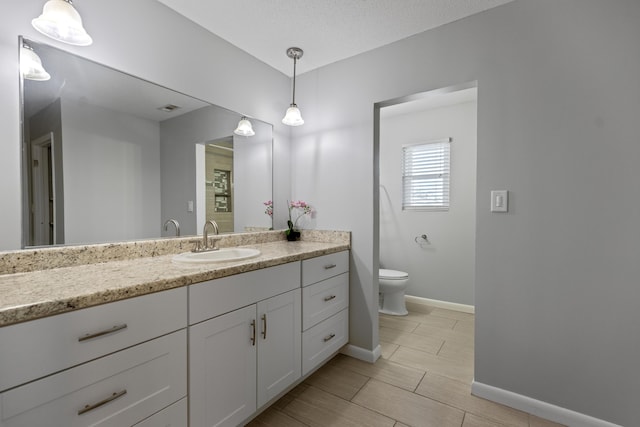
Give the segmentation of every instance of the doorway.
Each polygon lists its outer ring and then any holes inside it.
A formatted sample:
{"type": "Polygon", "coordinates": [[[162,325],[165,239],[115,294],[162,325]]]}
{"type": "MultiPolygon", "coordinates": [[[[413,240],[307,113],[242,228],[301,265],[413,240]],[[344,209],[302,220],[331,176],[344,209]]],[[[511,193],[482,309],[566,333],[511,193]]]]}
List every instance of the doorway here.
{"type": "MultiPolygon", "coordinates": [[[[406,293],[407,304],[410,314],[406,317],[381,316],[379,335],[383,352],[390,342],[405,339],[416,342],[416,336],[411,339],[404,336],[407,328],[418,326],[413,333],[422,331],[430,340],[441,333],[440,325],[450,337],[446,329],[465,328],[469,339],[473,343],[473,326],[475,275],[475,243],[477,139],[477,82],[471,82],[377,103],[374,109],[374,255],[382,268],[408,272],[409,278],[406,293]],[[405,147],[443,141],[450,145],[449,196],[448,206],[416,208],[406,203],[407,188],[403,168],[405,147]],[[404,329],[400,335],[393,328],[404,329]]],[[[412,351],[432,353],[433,348],[404,350],[391,356],[401,359],[412,351]]],[[[434,339],[435,357],[453,342],[439,346],[434,339]]],[[[465,363],[472,367],[473,346],[466,353],[465,363]]],[[[374,279],[377,288],[378,277],[375,270],[374,279]]]]}
{"type": "Polygon", "coordinates": [[[53,134],[52,132],[31,141],[30,148],[30,207],[30,246],[53,245],[56,241],[56,205],[58,201],[56,196],[54,183],[55,175],[53,157],[53,134]]]}

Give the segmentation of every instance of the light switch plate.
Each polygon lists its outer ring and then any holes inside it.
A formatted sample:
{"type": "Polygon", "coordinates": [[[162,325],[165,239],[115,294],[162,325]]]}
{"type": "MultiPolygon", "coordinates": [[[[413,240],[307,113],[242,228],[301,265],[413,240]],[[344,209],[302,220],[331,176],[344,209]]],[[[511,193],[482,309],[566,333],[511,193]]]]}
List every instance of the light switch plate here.
{"type": "Polygon", "coordinates": [[[491,193],[491,212],[508,212],[508,190],[492,190],[491,193]]]}

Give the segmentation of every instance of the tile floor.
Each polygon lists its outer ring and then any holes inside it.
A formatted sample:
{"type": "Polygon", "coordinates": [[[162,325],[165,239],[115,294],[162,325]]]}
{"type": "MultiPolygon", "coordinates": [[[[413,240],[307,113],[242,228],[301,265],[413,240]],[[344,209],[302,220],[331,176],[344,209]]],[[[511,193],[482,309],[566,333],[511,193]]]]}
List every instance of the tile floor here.
{"type": "Polygon", "coordinates": [[[379,315],[379,337],[383,355],[374,365],[343,355],[338,355],[250,423],[251,427],[351,426],[382,427],[495,427],[506,426],[539,427],[559,427],[559,425],[539,418],[471,395],[470,386],[473,377],[474,327],[474,316],[470,314],[408,303],[409,315],[402,317],[379,315]]]}

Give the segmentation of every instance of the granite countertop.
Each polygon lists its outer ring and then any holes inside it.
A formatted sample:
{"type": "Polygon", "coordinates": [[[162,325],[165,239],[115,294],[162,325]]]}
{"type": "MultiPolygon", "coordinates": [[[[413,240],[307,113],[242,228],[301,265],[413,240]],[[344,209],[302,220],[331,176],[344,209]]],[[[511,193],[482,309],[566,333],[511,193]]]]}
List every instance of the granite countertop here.
{"type": "Polygon", "coordinates": [[[195,283],[346,250],[350,247],[349,243],[335,242],[299,241],[295,242],[279,241],[247,245],[262,251],[258,257],[240,261],[208,264],[204,265],[186,265],[172,262],[173,254],[104,262],[34,271],[0,275],[0,327],[48,316],[137,296],[184,286],[195,283]]]}

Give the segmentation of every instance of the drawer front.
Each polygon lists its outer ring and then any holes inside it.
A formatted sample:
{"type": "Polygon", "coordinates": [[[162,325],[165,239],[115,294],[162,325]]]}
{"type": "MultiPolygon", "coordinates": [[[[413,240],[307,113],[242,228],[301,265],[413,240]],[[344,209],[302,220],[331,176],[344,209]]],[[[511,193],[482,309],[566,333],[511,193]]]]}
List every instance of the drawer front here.
{"type": "Polygon", "coordinates": [[[135,425],[135,427],[187,427],[188,423],[188,410],[187,399],[186,397],[135,425]]]}
{"type": "Polygon", "coordinates": [[[0,391],[22,384],[122,349],[186,327],[187,319],[187,288],[183,287],[84,309],[23,323],[0,328],[0,380],[0,391]]]}
{"type": "Polygon", "coordinates": [[[303,330],[306,330],[324,320],[344,309],[348,306],[349,290],[349,273],[344,273],[339,275],[303,288],[302,290],[303,312],[303,330]]]}
{"type": "Polygon", "coordinates": [[[277,295],[300,287],[300,262],[294,262],[204,282],[189,286],[189,325],[194,324],[277,295]]]}
{"type": "Polygon", "coordinates": [[[69,427],[84,426],[117,427],[130,426],[152,415],[186,396],[187,389],[186,329],[150,341],[5,392],[0,395],[0,427],[35,426],[62,426],[69,427]]]}
{"type": "Polygon", "coordinates": [[[304,332],[302,341],[303,343],[303,352],[302,371],[303,375],[307,374],[326,360],[348,342],[348,309],[346,309],[304,332]]]}
{"type": "Polygon", "coordinates": [[[349,251],[343,251],[341,252],[335,253],[314,258],[302,261],[302,287],[306,286],[349,271],[349,251]]]}

